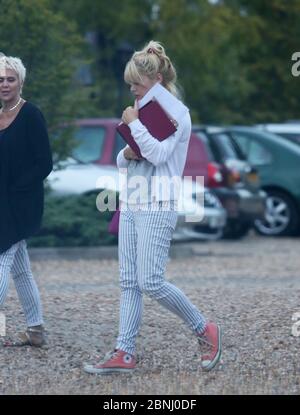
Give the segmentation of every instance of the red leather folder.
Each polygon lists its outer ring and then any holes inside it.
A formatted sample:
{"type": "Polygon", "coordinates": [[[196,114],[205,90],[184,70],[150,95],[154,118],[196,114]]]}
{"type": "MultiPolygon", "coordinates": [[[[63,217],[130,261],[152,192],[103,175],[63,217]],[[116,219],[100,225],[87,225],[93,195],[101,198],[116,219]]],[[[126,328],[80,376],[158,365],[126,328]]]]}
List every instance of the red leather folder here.
{"type": "MultiPolygon", "coordinates": [[[[152,100],[139,109],[139,118],[142,123],[148,130],[151,135],[158,140],[162,141],[166,139],[173,134],[176,130],[175,122],[169,117],[165,111],[157,101],[152,100]]],[[[117,130],[125,141],[132,149],[138,157],[142,157],[139,147],[131,134],[130,128],[124,123],[118,124],[117,130]]]]}
{"type": "Polygon", "coordinates": [[[117,209],[113,215],[108,227],[109,234],[110,233],[114,235],[118,235],[119,227],[120,214],[120,210],[118,207],[117,209]]]}

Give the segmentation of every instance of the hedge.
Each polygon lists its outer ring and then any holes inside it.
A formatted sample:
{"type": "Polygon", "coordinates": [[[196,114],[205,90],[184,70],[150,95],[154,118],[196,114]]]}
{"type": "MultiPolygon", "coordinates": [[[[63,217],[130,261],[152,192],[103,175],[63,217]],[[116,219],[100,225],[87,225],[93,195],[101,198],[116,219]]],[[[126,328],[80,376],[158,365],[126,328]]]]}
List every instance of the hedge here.
{"type": "Polygon", "coordinates": [[[82,195],[78,196],[76,195],[60,197],[56,197],[46,194],[45,199],[45,207],[42,227],[38,234],[28,240],[29,247],[69,247],[88,246],[113,245],[117,243],[117,238],[108,233],[108,224],[114,212],[98,212],[96,205],[96,194],[82,195]]]}

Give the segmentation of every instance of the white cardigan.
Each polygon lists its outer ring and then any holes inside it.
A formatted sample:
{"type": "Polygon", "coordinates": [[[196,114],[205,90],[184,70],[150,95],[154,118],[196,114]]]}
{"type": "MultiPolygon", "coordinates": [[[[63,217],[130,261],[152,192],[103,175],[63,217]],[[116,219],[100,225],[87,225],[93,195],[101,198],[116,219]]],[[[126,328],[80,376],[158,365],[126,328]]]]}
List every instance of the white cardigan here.
{"type": "MultiPolygon", "coordinates": [[[[117,157],[117,165],[119,169],[127,169],[127,180],[135,176],[141,176],[147,179],[150,189],[151,178],[155,177],[159,178],[166,177],[172,180],[175,177],[182,177],[186,159],[191,132],[191,120],[189,112],[188,110],[180,119],[176,119],[178,125],[175,133],[161,142],[153,137],[139,119],[137,119],[128,124],[132,135],[139,147],[142,155],[146,160],[137,161],[125,159],[122,148],[117,157]]],[[[149,200],[150,193],[145,191],[141,193],[140,203],[173,200],[178,200],[178,195],[176,196],[169,192],[162,192],[155,188],[151,192],[151,200],[149,200]]],[[[126,201],[129,194],[124,195],[124,189],[120,195],[120,200],[126,201]]]]}

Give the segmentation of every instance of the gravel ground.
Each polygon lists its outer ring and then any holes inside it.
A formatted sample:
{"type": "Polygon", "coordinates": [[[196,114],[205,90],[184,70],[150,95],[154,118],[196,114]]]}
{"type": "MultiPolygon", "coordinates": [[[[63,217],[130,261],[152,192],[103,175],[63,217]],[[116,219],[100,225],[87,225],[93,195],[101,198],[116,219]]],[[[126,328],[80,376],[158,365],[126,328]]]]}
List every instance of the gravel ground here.
{"type": "MultiPolygon", "coordinates": [[[[167,279],[182,289],[207,317],[220,323],[223,328],[223,361],[213,372],[205,373],[199,367],[199,348],[196,338],[179,319],[149,299],[145,297],[143,322],[137,344],[138,367],[132,375],[109,375],[104,377],[85,374],[81,365],[95,355],[102,355],[112,348],[117,335],[119,302],[118,273],[118,263],[114,260],[32,260],[32,267],[41,292],[48,335],[48,345],[40,350],[29,347],[17,348],[0,348],[0,394],[85,394],[100,395],[117,394],[126,395],[237,394],[300,394],[300,372],[299,353],[300,337],[292,336],[293,314],[300,311],[300,238],[271,239],[251,235],[241,241],[225,242],[191,243],[195,256],[184,259],[171,259],[167,268],[167,279]]],[[[10,337],[24,328],[24,318],[12,284],[4,309],[7,320],[7,333],[10,337]]]]}

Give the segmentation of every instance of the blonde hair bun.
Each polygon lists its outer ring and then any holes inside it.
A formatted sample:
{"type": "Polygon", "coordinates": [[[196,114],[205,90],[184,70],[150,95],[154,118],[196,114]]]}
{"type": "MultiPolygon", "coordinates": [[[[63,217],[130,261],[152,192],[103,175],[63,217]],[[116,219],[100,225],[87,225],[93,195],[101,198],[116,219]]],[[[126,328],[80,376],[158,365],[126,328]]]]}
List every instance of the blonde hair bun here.
{"type": "Polygon", "coordinates": [[[160,42],[151,40],[144,48],[143,50],[147,53],[154,53],[159,57],[167,56],[166,55],[165,50],[161,43],[160,42]]]}
{"type": "Polygon", "coordinates": [[[126,83],[130,84],[140,82],[142,76],[147,76],[151,79],[155,79],[159,72],[162,76],[162,85],[176,96],[179,96],[178,89],[176,85],[177,77],[176,71],[170,59],[166,54],[165,49],[161,43],[157,41],[151,40],[143,49],[134,53],[125,68],[124,77],[126,83]]]}

